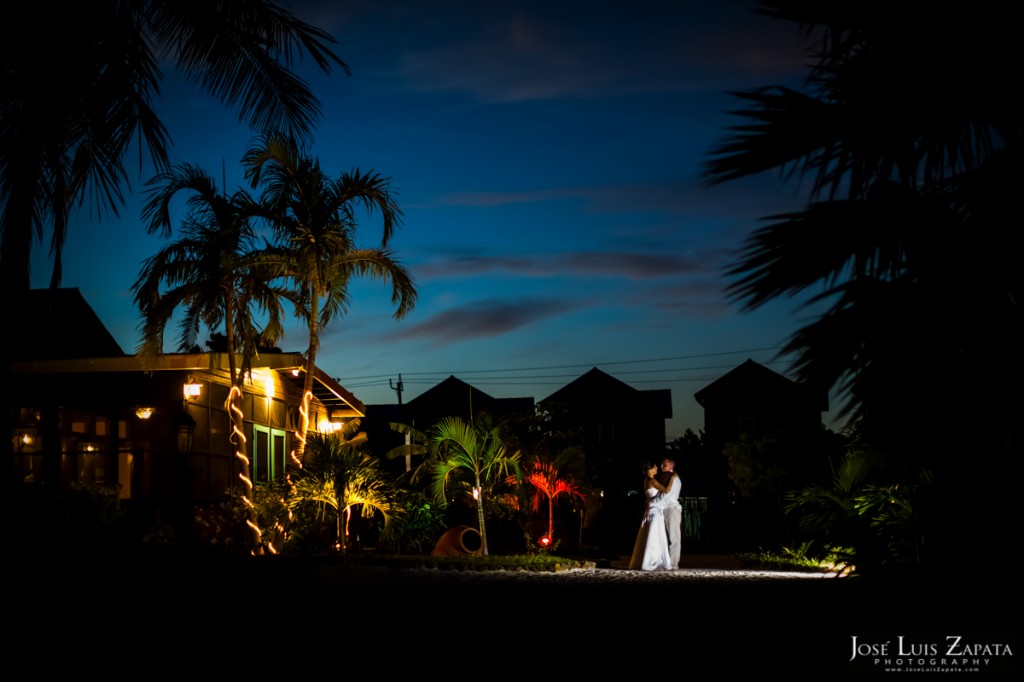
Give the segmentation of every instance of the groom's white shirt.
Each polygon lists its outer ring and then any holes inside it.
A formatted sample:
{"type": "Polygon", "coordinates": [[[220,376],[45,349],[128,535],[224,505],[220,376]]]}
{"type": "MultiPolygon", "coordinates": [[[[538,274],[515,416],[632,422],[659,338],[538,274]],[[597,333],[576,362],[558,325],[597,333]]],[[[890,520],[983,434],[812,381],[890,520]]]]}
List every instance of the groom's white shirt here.
{"type": "Polygon", "coordinates": [[[664,493],[666,500],[665,505],[677,508],[682,508],[678,500],[680,494],[681,484],[681,479],[674,471],[667,492],[664,493]]]}

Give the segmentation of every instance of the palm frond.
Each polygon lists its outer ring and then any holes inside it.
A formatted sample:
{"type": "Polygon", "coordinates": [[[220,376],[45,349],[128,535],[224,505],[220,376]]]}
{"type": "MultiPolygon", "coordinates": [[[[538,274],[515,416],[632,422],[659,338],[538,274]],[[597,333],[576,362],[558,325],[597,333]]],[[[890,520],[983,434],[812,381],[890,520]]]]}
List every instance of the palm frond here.
{"type": "MultiPolygon", "coordinates": [[[[293,60],[306,55],[324,72],[338,65],[348,74],[348,67],[332,52],[333,39],[327,33],[300,20],[273,2],[261,0],[250,2],[202,3],[148,2],[97,2],[52,13],[40,5],[22,14],[25,25],[47,26],[47,36],[63,50],[42,56],[28,32],[13,32],[1,47],[4,66],[0,81],[4,105],[0,109],[0,218],[4,277],[26,289],[32,244],[51,229],[50,245],[54,261],[52,284],[60,283],[62,254],[67,234],[69,211],[85,202],[100,216],[123,207],[127,175],[123,159],[136,141],[159,170],[167,169],[169,133],[152,105],[162,77],[159,62],[169,56],[191,81],[232,108],[256,129],[284,128],[300,139],[308,136],[320,114],[319,103],[305,82],[291,70],[293,60]],[[75,54],[70,61],[59,56],[75,54]]],[[[148,227],[169,231],[168,219],[155,216],[148,227]]]]}
{"type": "Polygon", "coordinates": [[[286,128],[294,134],[307,136],[320,112],[319,103],[306,84],[288,69],[297,51],[310,55],[321,70],[329,72],[332,65],[340,66],[348,74],[348,68],[328,47],[334,40],[327,33],[299,20],[289,12],[268,1],[222,5],[181,5],[177,3],[153,3],[151,21],[160,29],[155,35],[156,43],[164,52],[176,55],[176,66],[194,82],[226,104],[239,107],[240,118],[245,117],[254,129],[262,130],[286,128]]]}

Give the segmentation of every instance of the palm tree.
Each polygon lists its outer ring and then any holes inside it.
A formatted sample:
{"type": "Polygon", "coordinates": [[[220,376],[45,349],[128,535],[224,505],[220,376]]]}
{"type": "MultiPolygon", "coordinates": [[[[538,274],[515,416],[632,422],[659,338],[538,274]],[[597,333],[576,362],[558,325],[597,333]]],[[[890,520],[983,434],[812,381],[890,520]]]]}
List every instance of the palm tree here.
{"type": "Polygon", "coordinates": [[[326,73],[336,64],[348,72],[347,66],[331,51],[332,36],[300,20],[271,0],[223,3],[183,3],[166,0],[110,1],[63,6],[59,12],[44,4],[26,6],[20,20],[45,32],[49,49],[40,49],[39,33],[13,30],[0,46],[3,66],[0,77],[0,284],[10,290],[28,289],[30,255],[33,243],[50,231],[54,265],[51,286],[60,285],[62,252],[70,213],[88,198],[98,213],[116,212],[123,203],[127,172],[122,161],[134,144],[144,149],[159,172],[167,169],[170,135],[153,107],[162,77],[161,63],[170,63],[199,88],[238,110],[239,117],[257,130],[284,129],[299,137],[309,136],[321,107],[306,83],[290,70],[294,58],[308,55],[326,73]]]}
{"type": "Polygon", "coordinates": [[[344,553],[350,543],[349,524],[354,508],[358,507],[363,518],[371,518],[378,513],[383,515],[385,524],[389,523],[396,508],[394,500],[395,492],[377,460],[366,448],[366,434],[358,431],[361,422],[357,419],[347,423],[341,432],[326,434],[315,432],[310,434],[305,465],[296,475],[288,503],[292,509],[308,503],[316,504],[323,513],[330,507],[336,515],[337,546],[344,553]]]}
{"type": "Polygon", "coordinates": [[[1004,218],[1017,212],[1024,125],[1020,79],[1008,78],[1002,67],[1015,59],[1012,16],[990,2],[929,13],[922,3],[811,3],[800,0],[760,2],[764,14],[802,24],[814,42],[810,51],[812,65],[804,90],[775,86],[739,93],[747,121],[714,151],[706,172],[714,183],[774,170],[808,179],[809,201],[805,209],[773,218],[748,238],[730,275],[729,296],[749,310],[780,298],[807,295],[827,311],[798,331],[786,345],[801,379],[825,386],[838,386],[847,402],[847,413],[883,452],[903,458],[909,472],[927,462],[947,487],[940,493],[947,501],[969,490],[973,501],[954,506],[979,511],[968,517],[944,502],[933,505],[953,537],[988,529],[991,543],[1000,541],[989,520],[1007,513],[1012,490],[993,490],[1010,477],[990,477],[991,467],[1001,467],[1018,449],[1024,403],[1016,387],[1024,376],[1019,348],[1024,345],[1024,276],[1014,258],[1016,237],[1004,218]],[[982,431],[958,426],[935,427],[935,415],[947,413],[950,396],[981,396],[960,401],[958,423],[992,425],[982,431]],[[960,455],[977,453],[968,467],[960,455]]]}
{"type": "Polygon", "coordinates": [[[800,528],[828,541],[834,547],[842,547],[859,568],[876,568],[881,564],[918,564],[926,544],[922,531],[922,517],[919,502],[925,498],[931,481],[931,471],[923,467],[907,471],[900,461],[894,461],[859,440],[853,432],[850,445],[831,480],[790,491],[786,496],[786,512],[799,515],[800,528]]]}
{"type": "Polygon", "coordinates": [[[531,503],[533,511],[539,511],[542,496],[547,503],[548,519],[548,529],[546,539],[548,543],[554,543],[553,528],[553,511],[555,504],[560,497],[573,498],[585,501],[586,497],[582,486],[576,478],[576,473],[582,473],[584,464],[584,452],[581,448],[572,447],[561,450],[553,457],[535,457],[526,468],[524,480],[532,486],[535,491],[531,503]]]}
{"type": "Polygon", "coordinates": [[[488,541],[486,532],[484,508],[485,504],[484,485],[505,480],[508,476],[513,475],[518,483],[522,476],[520,465],[521,455],[519,451],[509,453],[504,443],[503,427],[486,418],[476,423],[467,423],[458,417],[448,417],[435,425],[432,437],[434,452],[431,466],[433,495],[438,504],[447,505],[450,485],[468,483],[475,500],[483,554],[488,555],[488,541]]]}
{"type": "Polygon", "coordinates": [[[389,422],[389,426],[392,430],[406,436],[406,443],[391,449],[385,455],[386,459],[396,459],[400,457],[406,459],[406,473],[414,481],[420,477],[425,461],[412,470],[411,461],[412,456],[426,457],[430,452],[430,442],[429,435],[409,425],[396,422],[389,422]]]}
{"type": "Polygon", "coordinates": [[[1004,42],[998,32],[1010,30],[987,11],[931,12],[922,24],[916,3],[897,7],[889,3],[808,3],[797,0],[760,2],[763,13],[803,24],[818,40],[810,50],[814,63],[804,92],[777,85],[738,94],[749,121],[713,152],[706,175],[714,183],[772,170],[809,176],[810,204],[802,211],[769,218],[769,224],[753,233],[727,274],[734,279],[727,292],[747,309],[822,286],[810,303],[830,302],[827,323],[797,334],[784,352],[798,354],[797,369],[803,379],[826,385],[842,384],[852,399],[851,412],[856,418],[864,405],[856,386],[861,370],[871,364],[871,352],[887,353],[883,343],[862,343],[866,333],[895,340],[906,334],[916,338],[936,336],[950,340],[929,357],[919,346],[903,360],[946,363],[970,348],[988,354],[994,325],[1019,339],[1024,278],[1006,250],[1013,251],[1003,221],[994,217],[994,208],[1007,202],[991,190],[1018,182],[1022,125],[1020,84],[1005,81],[996,66],[1012,58],[1012,41],[1004,42]],[[921,315],[873,315],[876,305],[921,315]],[[941,332],[950,317],[964,321],[950,334],[941,332]],[[936,319],[936,302],[951,313],[936,319]]]}
{"type": "Polygon", "coordinates": [[[239,477],[248,511],[254,553],[261,552],[261,536],[252,502],[253,490],[240,401],[245,378],[260,348],[273,346],[283,334],[281,300],[290,294],[271,285],[272,275],[254,256],[254,234],[246,208],[251,203],[243,195],[225,196],[203,170],[184,163],[154,177],[148,184],[150,189],[143,215],[150,231],[169,231],[171,227],[169,204],[181,192],[189,192],[186,217],[181,230],[182,237],[146,260],[132,291],[143,317],[142,336],[138,351],[144,358],[162,354],[165,327],[176,310],[184,307],[185,314],[179,325],[178,351],[187,351],[196,346],[201,325],[212,330],[224,323],[228,362],[232,387],[225,407],[233,422],[232,440],[240,466],[239,477]],[[267,319],[262,329],[255,323],[258,314],[267,319]]]}
{"type": "Polygon", "coordinates": [[[297,296],[302,302],[297,311],[307,324],[309,336],[304,381],[302,414],[297,435],[296,463],[300,466],[305,445],[315,366],[322,331],[335,318],[344,314],[349,304],[348,283],[354,275],[391,281],[395,320],[404,317],[415,306],[416,292],[410,273],[385,248],[400,221],[401,213],[389,188],[389,182],[376,173],[363,174],[357,170],[332,180],[323,173],[318,160],[302,154],[294,140],[278,134],[269,134],[246,154],[243,163],[252,186],[262,190],[257,209],[273,226],[284,246],[269,253],[280,275],[294,283],[297,296]],[[361,207],[371,214],[379,210],[383,223],[381,248],[372,249],[356,247],[356,209],[361,207]]]}

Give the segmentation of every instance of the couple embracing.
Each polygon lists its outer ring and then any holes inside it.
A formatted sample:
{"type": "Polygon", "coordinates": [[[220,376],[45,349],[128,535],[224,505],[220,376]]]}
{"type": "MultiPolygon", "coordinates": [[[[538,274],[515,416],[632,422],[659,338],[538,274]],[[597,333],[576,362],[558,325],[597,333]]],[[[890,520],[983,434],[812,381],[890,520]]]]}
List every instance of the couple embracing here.
{"type": "Polygon", "coordinates": [[[657,464],[648,463],[645,469],[646,477],[645,481],[646,509],[636,541],[629,565],[630,570],[672,570],[678,567],[680,557],[682,509],[678,500],[682,481],[674,470],[675,461],[666,457],[661,464],[659,475],[657,464]]]}

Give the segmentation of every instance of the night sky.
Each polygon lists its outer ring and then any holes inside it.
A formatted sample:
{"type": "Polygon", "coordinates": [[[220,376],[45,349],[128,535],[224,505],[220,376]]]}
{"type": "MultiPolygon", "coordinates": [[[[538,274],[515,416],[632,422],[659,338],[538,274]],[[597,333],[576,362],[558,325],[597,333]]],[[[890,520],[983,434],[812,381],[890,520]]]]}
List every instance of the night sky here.
{"type": "MultiPolygon", "coordinates": [[[[388,383],[403,375],[406,402],[452,374],[496,397],[532,396],[539,401],[595,366],[639,389],[672,389],[674,410],[667,437],[705,425],[693,393],[750,357],[786,374],[786,362],[774,360],[778,347],[811,314],[793,301],[780,302],[746,314],[724,299],[722,270],[761,217],[801,206],[800,188],[773,175],[709,189],[700,179],[701,165],[735,120],[727,112],[738,107],[725,91],[782,83],[799,84],[805,65],[798,26],[757,16],[746,2],[687,3],[667,2],[328,2],[293,3],[296,15],[330,32],[338,41],[335,51],[354,72],[322,75],[308,63],[301,67],[325,108],[311,150],[329,173],[374,169],[391,178],[406,218],[391,246],[416,279],[420,302],[410,317],[393,321],[389,287],[375,280],[355,284],[349,314],[326,330],[317,364],[367,404],[397,401],[388,383]]],[[[133,191],[119,217],[93,215],[87,204],[69,227],[63,286],[79,287],[126,352],[135,352],[139,319],[130,292],[142,262],[164,243],[146,234],[139,217],[142,186],[153,170],[128,159],[133,191]]],[[[232,112],[188,85],[167,64],[158,108],[173,138],[172,161],[199,164],[231,190],[243,184],[239,161],[256,136],[232,112]]],[[[50,270],[45,244],[34,250],[33,287],[47,286],[50,270]]],[[[362,246],[376,246],[382,226],[370,216],[358,227],[362,246]]],[[[297,322],[280,345],[285,350],[305,350],[306,336],[297,322]]],[[[171,329],[164,350],[175,350],[171,329]]]]}

